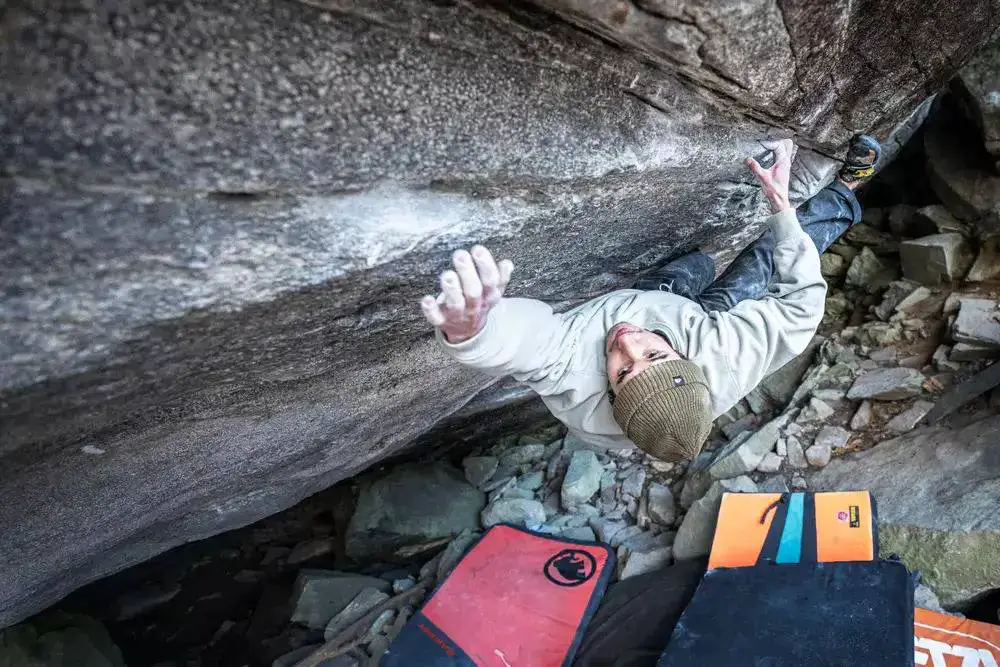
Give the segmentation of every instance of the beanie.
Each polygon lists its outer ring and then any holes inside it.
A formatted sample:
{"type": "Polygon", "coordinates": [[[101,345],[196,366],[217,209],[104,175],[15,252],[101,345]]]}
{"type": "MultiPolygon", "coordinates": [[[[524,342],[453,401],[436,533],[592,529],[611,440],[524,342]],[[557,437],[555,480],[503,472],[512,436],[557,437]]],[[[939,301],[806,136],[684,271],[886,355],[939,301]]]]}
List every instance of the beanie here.
{"type": "Polygon", "coordinates": [[[666,361],[650,366],[623,386],[615,397],[613,408],[614,418],[629,439],[649,454],[664,461],[673,462],[695,458],[700,452],[712,428],[711,400],[707,380],[702,370],[695,363],[681,359],[666,361]]]}

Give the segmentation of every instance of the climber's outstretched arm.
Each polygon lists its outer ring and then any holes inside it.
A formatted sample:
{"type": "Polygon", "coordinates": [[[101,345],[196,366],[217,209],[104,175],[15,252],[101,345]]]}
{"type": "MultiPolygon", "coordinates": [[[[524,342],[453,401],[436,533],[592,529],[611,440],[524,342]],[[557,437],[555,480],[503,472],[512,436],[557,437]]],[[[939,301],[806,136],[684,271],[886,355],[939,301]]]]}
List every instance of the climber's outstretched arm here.
{"type": "Polygon", "coordinates": [[[420,301],[425,318],[437,329],[439,342],[446,353],[462,363],[497,376],[510,375],[530,384],[540,393],[545,394],[556,379],[561,344],[566,333],[562,317],[555,315],[548,305],[538,300],[503,298],[514,265],[507,259],[497,263],[485,247],[475,246],[470,253],[464,250],[457,251],[453,257],[454,270],[443,271],[440,278],[441,292],[437,297],[427,296],[420,301]]]}

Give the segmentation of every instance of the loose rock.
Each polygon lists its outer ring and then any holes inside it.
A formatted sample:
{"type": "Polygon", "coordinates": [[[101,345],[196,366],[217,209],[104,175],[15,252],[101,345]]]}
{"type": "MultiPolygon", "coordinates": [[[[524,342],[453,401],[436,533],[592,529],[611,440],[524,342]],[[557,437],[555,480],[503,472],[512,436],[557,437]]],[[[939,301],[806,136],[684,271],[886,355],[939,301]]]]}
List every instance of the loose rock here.
{"type": "Polygon", "coordinates": [[[496,471],[499,465],[499,461],[496,457],[490,456],[477,456],[475,457],[468,457],[463,460],[463,464],[466,480],[473,486],[479,488],[489,481],[496,471]]]}
{"type": "Polygon", "coordinates": [[[744,476],[735,479],[719,481],[713,484],[702,498],[692,504],[678,530],[673,546],[674,557],[680,561],[706,555],[710,552],[723,492],[757,492],[757,487],[749,477],[744,476]]]}
{"type": "Polygon", "coordinates": [[[980,282],[995,279],[1000,273],[1000,238],[990,238],[982,241],[977,258],[964,279],[968,282],[980,282]]]}
{"type": "Polygon", "coordinates": [[[623,521],[614,521],[606,519],[595,518],[590,521],[590,526],[595,532],[597,537],[601,542],[610,543],[617,533],[628,526],[623,521]]]}
{"type": "Polygon", "coordinates": [[[953,336],[957,342],[983,347],[1000,347],[1000,321],[998,317],[997,302],[985,299],[963,298],[959,300],[958,314],[953,326],[953,336]]]}
{"type": "Polygon", "coordinates": [[[868,400],[864,400],[858,408],[851,420],[850,427],[853,430],[864,430],[868,428],[871,420],[871,402],[868,400]]]}
{"type": "Polygon", "coordinates": [[[622,580],[632,577],[661,569],[669,565],[672,559],[672,548],[668,546],[664,546],[647,552],[633,552],[629,554],[621,575],[622,580]]]}
{"type": "Polygon", "coordinates": [[[842,427],[834,426],[825,426],[817,435],[814,441],[814,445],[818,445],[832,449],[843,448],[847,444],[851,437],[851,433],[842,427]]]}
{"type": "Polygon", "coordinates": [[[500,459],[501,464],[513,466],[518,466],[527,463],[531,463],[543,459],[545,452],[545,444],[527,444],[515,447],[508,450],[503,453],[500,459]]]}
{"type": "Polygon", "coordinates": [[[629,471],[624,478],[621,485],[622,494],[630,496],[634,498],[639,498],[642,494],[646,478],[646,470],[641,466],[636,466],[629,471]]]}
{"type": "Polygon", "coordinates": [[[389,599],[389,595],[378,589],[369,587],[364,589],[341,611],[331,618],[324,630],[324,638],[327,642],[332,639],[345,629],[360,619],[381,603],[389,599]]]}
{"type": "Polygon", "coordinates": [[[540,526],[545,523],[546,519],[545,511],[541,503],[535,500],[515,498],[500,499],[490,504],[482,513],[482,525],[487,528],[502,523],[506,523],[531,529],[540,526]]]}
{"type": "Polygon", "coordinates": [[[974,257],[964,237],[956,233],[943,233],[900,243],[900,256],[904,274],[907,278],[926,285],[935,285],[961,278],[970,267],[974,257]]]}
{"type": "Polygon", "coordinates": [[[334,549],[334,540],[330,537],[298,543],[292,550],[287,557],[287,563],[290,565],[296,565],[332,553],[334,549]]]}
{"type": "Polygon", "coordinates": [[[895,306],[895,311],[901,313],[908,313],[916,310],[922,306],[925,302],[934,295],[928,288],[921,286],[912,291],[912,292],[895,306]]]}
{"type": "Polygon", "coordinates": [[[764,456],[757,468],[760,472],[769,473],[774,473],[779,471],[783,462],[783,458],[772,452],[770,452],[764,456]]]}
{"type": "Polygon", "coordinates": [[[788,454],[787,459],[789,466],[796,469],[804,469],[808,467],[808,462],[805,456],[804,450],[802,445],[798,438],[794,436],[786,436],[786,445],[788,454]]]}
{"type": "Polygon", "coordinates": [[[830,446],[823,444],[814,444],[805,451],[805,455],[808,463],[812,466],[821,468],[827,465],[831,461],[832,453],[830,446]]]}
{"type": "Polygon", "coordinates": [[[767,452],[772,451],[780,435],[781,429],[788,423],[788,415],[782,415],[762,427],[754,433],[746,437],[742,437],[730,443],[718,455],[708,471],[714,479],[723,479],[735,477],[755,470],[767,452]]]}
{"type": "Polygon", "coordinates": [[[560,536],[567,539],[581,541],[591,542],[595,541],[595,533],[593,529],[587,526],[581,526],[579,527],[568,528],[561,532],[560,536]]]}
{"type": "Polygon", "coordinates": [[[918,284],[910,281],[893,281],[886,291],[881,302],[874,310],[877,317],[883,321],[888,320],[897,307],[910,295],[917,289],[918,284]]]}
{"type": "Polygon", "coordinates": [[[834,409],[824,401],[814,396],[806,407],[801,412],[796,421],[799,423],[807,423],[820,421],[824,421],[834,414],[834,409]]]}
{"type": "Polygon", "coordinates": [[[897,277],[895,270],[881,261],[870,248],[865,247],[852,262],[846,274],[846,284],[873,293],[885,288],[889,283],[897,277]]]}
{"type": "Polygon", "coordinates": [[[585,450],[578,450],[573,453],[561,489],[561,499],[564,507],[571,508],[588,501],[599,490],[602,475],[604,471],[594,452],[585,450]]]}
{"type": "Polygon", "coordinates": [[[343,611],[354,598],[363,590],[370,588],[388,594],[391,584],[381,579],[334,571],[303,569],[299,573],[294,586],[293,598],[294,610],[290,621],[315,629],[324,629],[331,618],[343,611]]]}
{"type": "Polygon", "coordinates": [[[647,499],[647,510],[651,519],[656,522],[665,526],[669,526],[674,523],[676,516],[676,511],[674,498],[670,488],[665,485],[657,483],[652,483],[649,488],[647,499]]]}
{"type": "Polygon", "coordinates": [[[848,392],[847,398],[852,400],[863,399],[888,400],[897,400],[917,396],[921,393],[924,377],[918,370],[907,368],[887,368],[870,371],[857,378],[848,392]]]}
{"type": "Polygon", "coordinates": [[[934,403],[926,401],[917,401],[908,409],[890,420],[887,425],[888,430],[898,433],[904,433],[913,429],[930,411],[934,407],[934,403]]]}
{"type": "Polygon", "coordinates": [[[479,526],[479,515],[486,503],[484,493],[468,484],[461,473],[451,466],[441,463],[428,466],[400,466],[387,475],[368,484],[361,490],[355,511],[349,523],[345,539],[347,555],[355,560],[364,561],[411,544],[452,536],[464,530],[476,530],[479,526]]]}
{"type": "Polygon", "coordinates": [[[530,491],[535,491],[540,488],[541,488],[544,483],[544,474],[540,471],[534,471],[523,476],[517,483],[518,487],[530,491]]]}

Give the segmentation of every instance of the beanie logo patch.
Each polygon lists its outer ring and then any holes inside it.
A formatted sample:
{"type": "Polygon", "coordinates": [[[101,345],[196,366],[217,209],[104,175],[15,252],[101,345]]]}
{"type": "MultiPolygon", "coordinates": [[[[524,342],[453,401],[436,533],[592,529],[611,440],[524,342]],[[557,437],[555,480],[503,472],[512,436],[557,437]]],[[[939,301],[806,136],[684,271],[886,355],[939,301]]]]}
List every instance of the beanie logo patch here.
{"type": "Polygon", "coordinates": [[[673,384],[675,387],[679,387],[685,385],[686,383],[683,377],[679,376],[675,376],[671,379],[673,380],[673,384]]]}

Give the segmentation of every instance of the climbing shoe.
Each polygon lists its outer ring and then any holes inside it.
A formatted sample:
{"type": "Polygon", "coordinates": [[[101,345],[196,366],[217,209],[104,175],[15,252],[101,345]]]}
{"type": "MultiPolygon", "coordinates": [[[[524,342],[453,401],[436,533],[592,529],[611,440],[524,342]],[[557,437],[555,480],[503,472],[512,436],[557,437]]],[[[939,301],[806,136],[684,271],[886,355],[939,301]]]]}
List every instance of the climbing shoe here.
{"type": "Polygon", "coordinates": [[[881,147],[878,141],[872,136],[861,134],[857,134],[852,138],[844,164],[837,174],[841,180],[848,184],[862,180],[873,175],[881,154],[881,147]]]}

